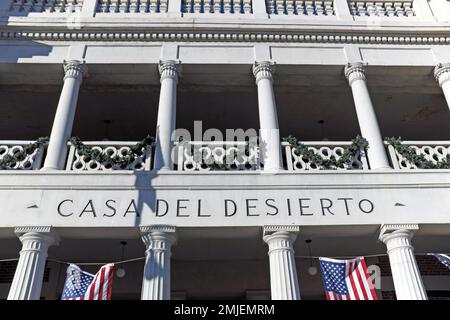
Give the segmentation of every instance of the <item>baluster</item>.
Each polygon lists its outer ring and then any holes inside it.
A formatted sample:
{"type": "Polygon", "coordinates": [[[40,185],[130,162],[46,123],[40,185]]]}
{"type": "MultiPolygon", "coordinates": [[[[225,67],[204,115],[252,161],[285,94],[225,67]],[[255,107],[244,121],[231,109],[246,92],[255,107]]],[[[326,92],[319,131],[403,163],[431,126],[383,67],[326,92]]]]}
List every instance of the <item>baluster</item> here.
{"type": "Polygon", "coordinates": [[[204,3],[204,13],[209,14],[207,13],[211,13],[212,8],[211,3],[212,0],[205,0],[204,3]]]}
{"type": "Polygon", "coordinates": [[[265,0],[266,8],[266,10],[268,14],[272,14],[273,12],[273,1],[271,0],[265,0]]]}
{"type": "Polygon", "coordinates": [[[399,17],[403,17],[405,14],[405,13],[402,7],[402,3],[400,2],[395,2],[394,4],[395,12],[395,16],[399,17]]]}
{"type": "Polygon", "coordinates": [[[396,13],[395,12],[395,7],[394,9],[393,4],[392,2],[389,2],[385,3],[385,6],[386,16],[391,17],[395,17],[396,13]]]}
{"type": "Polygon", "coordinates": [[[102,8],[102,12],[108,12],[108,2],[110,1],[109,12],[110,13],[117,13],[119,10],[119,4],[120,0],[109,0],[105,0],[102,8]]]}
{"type": "Polygon", "coordinates": [[[407,17],[411,17],[414,16],[414,8],[412,6],[412,2],[404,2],[403,5],[404,10],[405,14],[407,17]]]}
{"type": "Polygon", "coordinates": [[[378,11],[377,4],[376,4],[372,2],[367,2],[366,5],[366,11],[368,16],[375,16],[379,14],[378,11]]]}
{"type": "Polygon", "coordinates": [[[32,12],[42,12],[43,10],[43,4],[44,0],[35,0],[34,6],[33,4],[31,11],[32,9],[32,12]]]}
{"type": "Polygon", "coordinates": [[[213,0],[213,12],[218,14],[219,13],[220,13],[221,4],[221,0],[213,0]]]}
{"type": "Polygon", "coordinates": [[[358,11],[357,9],[356,2],[352,1],[350,3],[350,10],[352,15],[354,16],[358,15],[358,11]]]}
{"type": "Polygon", "coordinates": [[[76,4],[75,11],[77,12],[81,12],[83,5],[83,0],[76,0],[76,4]]]}
{"type": "Polygon", "coordinates": [[[292,0],[286,0],[286,14],[289,15],[293,15],[294,13],[294,1],[292,0]]]}
{"type": "Polygon", "coordinates": [[[126,13],[128,10],[128,0],[120,0],[119,3],[119,5],[118,12],[122,13],[126,13]]]}
{"type": "Polygon", "coordinates": [[[382,17],[387,15],[386,7],[384,2],[375,2],[374,4],[376,12],[375,14],[382,17]]]}
{"type": "Polygon", "coordinates": [[[302,0],[296,0],[295,3],[295,4],[297,15],[305,15],[305,10],[304,1],[302,0]]]}
{"type": "Polygon", "coordinates": [[[148,12],[147,11],[148,0],[140,0],[138,4],[138,12],[143,14],[148,12]]]}
{"type": "Polygon", "coordinates": [[[201,0],[194,0],[193,7],[193,12],[196,13],[201,13],[201,0]]]}
{"type": "Polygon", "coordinates": [[[48,0],[44,2],[43,9],[44,12],[49,13],[54,11],[55,0],[48,0]]]}
{"type": "Polygon", "coordinates": [[[313,1],[305,1],[306,15],[310,16],[314,15],[314,5],[313,1]]]}
{"type": "Polygon", "coordinates": [[[24,1],[25,0],[15,0],[11,3],[10,10],[10,11],[15,12],[19,12],[22,8],[24,1]]]}
{"type": "Polygon", "coordinates": [[[227,14],[231,13],[231,0],[223,0],[224,13],[227,14]]]}
{"type": "Polygon", "coordinates": [[[284,5],[284,0],[275,0],[276,10],[277,8],[277,14],[279,15],[284,14],[285,4],[284,5]]]}
{"type": "Polygon", "coordinates": [[[243,10],[245,14],[250,14],[252,10],[252,0],[243,0],[243,10]]]}
{"type": "Polygon", "coordinates": [[[241,0],[233,0],[233,10],[234,14],[240,14],[241,10],[241,0]]]}
{"type": "Polygon", "coordinates": [[[136,13],[138,8],[138,4],[137,1],[139,0],[130,0],[129,8],[129,12],[132,13],[136,13]]]}
{"type": "Polygon", "coordinates": [[[334,15],[333,1],[324,1],[325,12],[327,16],[331,16],[334,15]]]}
{"type": "Polygon", "coordinates": [[[150,0],[149,8],[149,12],[152,13],[157,13],[157,8],[158,0],[150,0]]]}
{"type": "Polygon", "coordinates": [[[358,15],[361,16],[366,16],[367,14],[366,7],[364,2],[358,2],[356,3],[358,15]]]}
{"type": "Polygon", "coordinates": [[[324,12],[323,1],[315,1],[314,3],[316,11],[316,15],[319,16],[325,15],[324,14],[324,12]]]}
{"type": "Polygon", "coordinates": [[[30,12],[32,8],[33,2],[32,0],[25,0],[22,6],[22,8],[25,13],[29,13],[30,12]]]}

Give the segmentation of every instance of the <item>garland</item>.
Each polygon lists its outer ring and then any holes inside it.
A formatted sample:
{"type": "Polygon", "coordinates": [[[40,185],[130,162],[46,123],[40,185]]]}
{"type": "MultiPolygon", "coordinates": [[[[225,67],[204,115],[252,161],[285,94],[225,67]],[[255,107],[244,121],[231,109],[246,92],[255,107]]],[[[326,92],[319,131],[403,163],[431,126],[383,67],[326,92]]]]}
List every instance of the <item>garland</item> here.
{"type": "Polygon", "coordinates": [[[129,150],[126,150],[124,154],[118,155],[112,157],[109,155],[105,154],[100,150],[94,149],[90,146],[85,145],[79,137],[73,137],[69,140],[72,145],[76,148],[78,155],[83,156],[89,159],[96,161],[100,163],[110,163],[114,166],[117,166],[121,168],[125,168],[132,164],[136,159],[137,157],[141,156],[146,148],[154,143],[155,139],[148,134],[144,139],[134,145],[129,147],[129,150]]]}
{"type": "Polygon", "coordinates": [[[9,169],[13,168],[18,163],[26,159],[28,156],[33,154],[36,150],[44,146],[48,143],[49,139],[48,137],[39,137],[35,142],[25,145],[20,151],[15,153],[12,155],[8,154],[3,157],[0,161],[0,170],[9,169]]]}
{"type": "Polygon", "coordinates": [[[305,145],[297,140],[298,139],[291,135],[287,137],[283,138],[283,141],[289,143],[294,152],[298,156],[302,156],[303,160],[309,163],[311,163],[323,168],[327,169],[335,167],[342,168],[345,164],[349,164],[361,149],[365,149],[368,148],[368,141],[364,138],[359,135],[354,138],[349,146],[345,146],[342,156],[337,160],[334,156],[329,159],[325,159],[311,150],[305,145]]]}
{"type": "Polygon", "coordinates": [[[422,169],[450,169],[450,154],[448,154],[446,158],[436,162],[428,160],[423,154],[417,154],[415,149],[410,146],[402,144],[401,136],[397,138],[393,137],[385,137],[385,140],[388,144],[392,145],[395,150],[404,158],[409,162],[422,169]]]}

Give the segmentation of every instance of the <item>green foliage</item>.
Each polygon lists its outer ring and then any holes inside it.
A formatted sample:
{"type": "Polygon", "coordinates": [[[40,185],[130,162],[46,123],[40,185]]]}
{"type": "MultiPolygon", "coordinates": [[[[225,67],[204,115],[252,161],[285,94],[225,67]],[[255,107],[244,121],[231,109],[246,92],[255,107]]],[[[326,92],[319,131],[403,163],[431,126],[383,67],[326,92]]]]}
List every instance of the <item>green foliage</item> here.
{"type": "Polygon", "coordinates": [[[329,159],[325,159],[323,158],[298,140],[298,139],[291,135],[287,137],[283,138],[283,141],[289,143],[294,152],[298,156],[302,156],[304,161],[325,169],[338,168],[343,168],[345,164],[350,164],[352,160],[357,154],[360,150],[368,148],[368,141],[364,138],[358,135],[352,141],[351,145],[344,147],[344,151],[342,155],[339,159],[332,157],[329,159]]]}
{"type": "Polygon", "coordinates": [[[12,169],[17,163],[22,161],[26,159],[30,155],[34,153],[36,149],[38,149],[42,147],[48,143],[49,139],[48,137],[40,137],[33,143],[24,146],[22,150],[12,155],[6,154],[0,161],[0,170],[8,169],[12,169]]]}
{"type": "Polygon", "coordinates": [[[404,158],[409,162],[414,165],[421,169],[450,169],[450,154],[445,159],[438,161],[434,162],[426,159],[426,157],[422,154],[417,154],[415,149],[407,145],[402,144],[401,137],[385,137],[385,141],[389,144],[393,146],[396,151],[404,158]]]}
{"type": "Polygon", "coordinates": [[[132,164],[136,159],[144,153],[146,148],[150,145],[154,143],[154,138],[149,135],[133,146],[130,146],[130,149],[120,155],[121,156],[117,155],[113,157],[98,150],[84,144],[79,137],[72,137],[69,142],[75,147],[79,155],[85,157],[85,159],[90,159],[96,161],[100,163],[109,163],[114,166],[125,168],[132,164]]]}

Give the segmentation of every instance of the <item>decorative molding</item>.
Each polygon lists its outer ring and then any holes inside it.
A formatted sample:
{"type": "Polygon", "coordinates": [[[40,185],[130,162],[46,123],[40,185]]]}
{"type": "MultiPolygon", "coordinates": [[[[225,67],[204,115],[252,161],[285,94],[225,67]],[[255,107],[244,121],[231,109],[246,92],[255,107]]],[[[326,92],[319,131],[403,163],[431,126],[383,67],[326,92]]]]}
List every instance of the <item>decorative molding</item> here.
{"type": "Polygon", "coordinates": [[[397,234],[400,236],[411,237],[415,231],[419,230],[419,228],[418,224],[384,224],[380,227],[380,231],[379,236],[380,241],[384,242],[394,235],[397,234]]]}
{"type": "Polygon", "coordinates": [[[50,245],[59,245],[60,239],[58,235],[55,231],[53,227],[49,226],[18,226],[14,228],[14,232],[16,235],[22,241],[29,236],[35,237],[37,236],[46,242],[50,245]]]}
{"type": "Polygon", "coordinates": [[[361,35],[331,34],[300,34],[288,33],[284,34],[256,33],[241,33],[237,32],[233,33],[218,32],[208,33],[184,32],[107,32],[72,31],[50,32],[0,31],[0,39],[52,41],[132,41],[155,42],[165,41],[184,42],[206,42],[210,41],[221,42],[259,42],[304,43],[330,43],[381,44],[420,45],[443,45],[450,44],[450,35],[446,36],[389,35],[383,34],[376,35],[372,34],[361,35]]]}
{"type": "Polygon", "coordinates": [[[267,225],[263,227],[263,235],[266,236],[271,235],[276,232],[281,232],[298,233],[300,228],[299,227],[298,225],[267,225]]]}
{"type": "Polygon", "coordinates": [[[65,80],[69,78],[73,78],[77,80],[82,81],[83,77],[87,74],[87,67],[84,62],[76,60],[70,60],[68,61],[64,61],[63,65],[65,74],[64,79],[65,80]]]}
{"type": "Polygon", "coordinates": [[[263,61],[261,62],[255,62],[253,66],[253,74],[256,80],[256,83],[263,79],[268,79],[273,82],[273,75],[275,71],[275,63],[271,61],[263,61]]]}
{"type": "Polygon", "coordinates": [[[434,75],[436,80],[439,84],[441,86],[446,82],[450,80],[450,63],[440,63],[435,67],[434,71],[434,75]]]}
{"type": "Polygon", "coordinates": [[[181,62],[179,61],[172,60],[168,60],[166,61],[160,61],[158,69],[160,74],[160,79],[161,81],[167,78],[171,78],[177,80],[181,77],[181,62]]]}
{"type": "Polygon", "coordinates": [[[350,86],[351,86],[354,81],[358,80],[362,80],[366,81],[367,80],[365,74],[365,64],[361,62],[357,62],[359,63],[348,63],[345,67],[344,72],[350,86]]]}

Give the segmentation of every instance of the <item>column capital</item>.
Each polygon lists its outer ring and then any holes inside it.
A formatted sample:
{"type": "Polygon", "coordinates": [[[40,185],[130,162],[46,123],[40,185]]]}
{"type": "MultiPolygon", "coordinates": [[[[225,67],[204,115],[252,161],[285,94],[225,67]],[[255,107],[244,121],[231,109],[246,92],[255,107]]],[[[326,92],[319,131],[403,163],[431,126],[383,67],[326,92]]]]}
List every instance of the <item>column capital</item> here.
{"type": "Polygon", "coordinates": [[[362,80],[366,81],[366,73],[365,68],[366,64],[362,62],[358,62],[354,63],[349,63],[345,66],[344,71],[345,76],[348,81],[350,86],[351,86],[354,81],[357,80],[362,80]]]}
{"type": "MultiPolygon", "coordinates": [[[[299,226],[285,225],[287,226],[281,225],[272,225],[268,226],[263,226],[263,239],[266,243],[273,242],[273,240],[288,240],[292,244],[296,239],[297,235],[299,231],[299,226]]],[[[283,242],[282,246],[288,243],[283,242]]]]}
{"type": "Polygon", "coordinates": [[[151,225],[149,226],[141,226],[140,228],[141,236],[142,240],[148,249],[152,248],[153,250],[158,248],[153,248],[152,243],[157,240],[167,242],[171,245],[176,243],[177,238],[176,227],[169,225],[151,225]]]}
{"type": "Polygon", "coordinates": [[[419,230],[419,226],[416,224],[385,224],[380,227],[380,229],[379,240],[383,242],[383,243],[387,243],[387,241],[397,238],[406,238],[411,239],[415,231],[419,230]]]}
{"type": "Polygon", "coordinates": [[[434,69],[434,76],[436,80],[439,84],[441,86],[446,82],[450,80],[450,63],[439,63],[434,69]]]}
{"type": "Polygon", "coordinates": [[[60,241],[60,237],[58,235],[55,231],[53,227],[49,226],[19,226],[14,228],[14,232],[17,236],[22,241],[29,239],[34,239],[38,238],[41,240],[46,242],[48,246],[53,245],[58,245],[60,241]]]}
{"type": "Polygon", "coordinates": [[[275,72],[275,62],[271,61],[262,61],[260,62],[254,62],[252,70],[253,70],[253,74],[256,80],[256,83],[263,79],[268,79],[273,82],[273,75],[275,72]]]}
{"type": "Polygon", "coordinates": [[[64,75],[64,80],[68,79],[69,78],[73,78],[77,80],[82,81],[84,76],[87,74],[87,67],[84,61],[74,60],[67,60],[69,61],[64,61],[63,65],[65,76],[64,75]]]}
{"type": "Polygon", "coordinates": [[[182,69],[181,65],[181,61],[177,60],[165,60],[159,62],[158,68],[160,75],[160,79],[161,81],[167,78],[171,78],[176,80],[177,82],[181,75],[182,69]]]}

